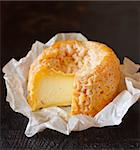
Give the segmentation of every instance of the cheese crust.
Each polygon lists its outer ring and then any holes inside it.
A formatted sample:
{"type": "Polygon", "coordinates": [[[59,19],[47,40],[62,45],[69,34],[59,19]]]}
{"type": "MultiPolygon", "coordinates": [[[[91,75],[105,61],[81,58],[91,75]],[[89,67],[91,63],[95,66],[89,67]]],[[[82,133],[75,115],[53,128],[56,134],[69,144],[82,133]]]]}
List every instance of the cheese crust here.
{"type": "MultiPolygon", "coordinates": [[[[73,92],[71,100],[71,114],[74,115],[79,114],[83,114],[91,116],[94,116],[110,102],[112,101],[114,97],[118,94],[118,89],[120,78],[120,64],[118,59],[112,49],[105,45],[97,42],[89,41],[65,40],[67,41],[61,41],[57,42],[53,45],[48,48],[44,49],[42,53],[33,63],[30,68],[28,80],[28,101],[33,111],[37,110],[41,108],[48,107],[47,100],[44,102],[35,94],[37,87],[39,83],[39,79],[44,76],[41,74],[52,72],[57,74],[57,72],[61,74],[64,78],[68,76],[73,76],[73,92]]],[[[63,104],[57,106],[65,106],[69,105],[66,100],[63,104]]],[[[54,106],[56,105],[51,105],[54,106]]]]}

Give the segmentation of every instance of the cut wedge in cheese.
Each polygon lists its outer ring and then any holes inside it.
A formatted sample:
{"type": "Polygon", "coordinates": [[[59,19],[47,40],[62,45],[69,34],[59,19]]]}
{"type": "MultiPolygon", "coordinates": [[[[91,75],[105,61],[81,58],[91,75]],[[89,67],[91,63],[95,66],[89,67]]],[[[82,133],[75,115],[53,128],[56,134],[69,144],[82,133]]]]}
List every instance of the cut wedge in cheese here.
{"type": "Polygon", "coordinates": [[[66,74],[62,72],[57,72],[54,70],[47,70],[47,68],[43,67],[41,67],[36,73],[36,74],[33,79],[33,85],[31,88],[31,93],[29,98],[28,99],[29,104],[32,106],[32,110],[35,110],[43,107],[56,106],[66,106],[71,105],[73,92],[73,85],[74,75],[72,74],[66,74]]]}

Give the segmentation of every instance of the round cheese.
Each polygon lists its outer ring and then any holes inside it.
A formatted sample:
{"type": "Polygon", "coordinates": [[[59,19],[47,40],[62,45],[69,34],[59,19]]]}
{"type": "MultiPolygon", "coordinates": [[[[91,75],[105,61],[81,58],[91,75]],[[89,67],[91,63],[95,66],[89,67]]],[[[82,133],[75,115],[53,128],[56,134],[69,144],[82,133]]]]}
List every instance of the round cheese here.
{"type": "Polygon", "coordinates": [[[30,68],[28,82],[28,101],[33,111],[43,108],[51,106],[67,106],[71,105],[71,114],[74,115],[79,114],[83,114],[93,116],[106,106],[110,102],[111,102],[118,92],[118,87],[120,79],[120,66],[119,61],[112,49],[105,45],[97,42],[89,41],[66,40],[57,42],[53,45],[48,48],[44,49],[42,53],[33,63],[30,68]]]}

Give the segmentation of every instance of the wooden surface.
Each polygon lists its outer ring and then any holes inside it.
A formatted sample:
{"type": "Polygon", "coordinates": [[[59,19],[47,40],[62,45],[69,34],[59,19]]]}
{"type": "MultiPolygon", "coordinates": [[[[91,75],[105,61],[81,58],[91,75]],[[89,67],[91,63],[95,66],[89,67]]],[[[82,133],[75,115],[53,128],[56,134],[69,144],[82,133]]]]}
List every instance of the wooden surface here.
{"type": "MultiPolygon", "coordinates": [[[[18,60],[25,55],[30,49],[32,44],[37,40],[41,41],[45,43],[54,35],[59,32],[81,32],[91,40],[99,41],[105,43],[114,49],[114,50],[122,62],[125,55],[137,63],[140,63],[140,6],[140,2],[63,2],[1,2],[2,14],[1,18],[2,24],[1,32],[2,37],[1,48],[2,56],[1,61],[2,67],[13,57],[18,60]]],[[[140,105],[138,102],[131,107],[123,119],[122,123],[118,126],[99,128],[93,128],[80,132],[73,132],[68,136],[62,134],[52,130],[47,129],[31,138],[27,138],[24,134],[28,119],[20,114],[13,112],[9,105],[5,100],[6,94],[6,90],[4,81],[2,78],[1,103],[1,138],[0,142],[2,150],[17,149],[21,150],[32,149],[36,150],[51,149],[124,149],[140,149],[140,105]]]]}

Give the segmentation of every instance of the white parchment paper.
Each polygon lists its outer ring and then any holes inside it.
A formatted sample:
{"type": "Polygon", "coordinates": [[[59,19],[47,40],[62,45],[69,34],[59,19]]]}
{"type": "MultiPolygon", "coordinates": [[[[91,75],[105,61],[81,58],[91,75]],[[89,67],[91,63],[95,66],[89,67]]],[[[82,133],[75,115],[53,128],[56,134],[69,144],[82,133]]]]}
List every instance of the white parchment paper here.
{"type": "Polygon", "coordinates": [[[71,131],[79,131],[84,130],[91,127],[100,127],[118,125],[122,122],[123,117],[127,112],[130,107],[139,99],[140,95],[140,73],[136,73],[140,67],[140,65],[134,63],[126,57],[124,60],[123,65],[121,65],[122,76],[122,80],[120,86],[121,91],[119,95],[110,103],[99,112],[95,117],[91,117],[83,115],[78,115],[70,117],[68,112],[70,109],[70,107],[51,107],[42,109],[35,112],[32,112],[28,104],[26,99],[27,95],[27,82],[29,69],[31,64],[38,55],[43,51],[44,47],[47,47],[51,45],[55,42],[60,40],[73,39],[81,40],[82,41],[88,39],[79,33],[61,33],[56,35],[45,44],[41,43],[42,42],[37,41],[33,44],[31,49],[26,56],[18,61],[14,59],[12,59],[4,66],[3,71],[5,73],[4,77],[7,89],[7,94],[6,101],[9,102],[10,106],[14,111],[22,114],[27,117],[29,121],[26,128],[25,134],[28,138],[34,135],[38,132],[42,131],[46,128],[49,128],[55,130],[64,134],[69,135],[71,131]]]}

